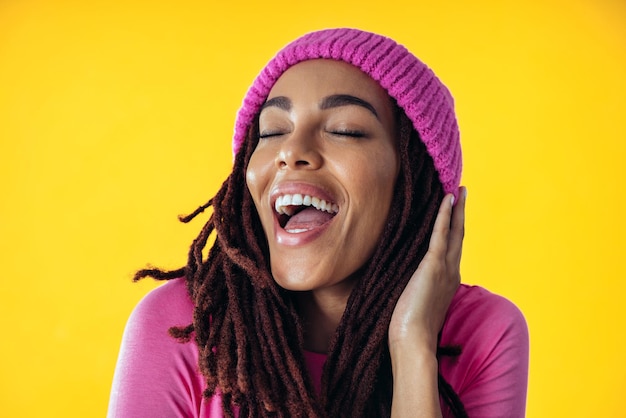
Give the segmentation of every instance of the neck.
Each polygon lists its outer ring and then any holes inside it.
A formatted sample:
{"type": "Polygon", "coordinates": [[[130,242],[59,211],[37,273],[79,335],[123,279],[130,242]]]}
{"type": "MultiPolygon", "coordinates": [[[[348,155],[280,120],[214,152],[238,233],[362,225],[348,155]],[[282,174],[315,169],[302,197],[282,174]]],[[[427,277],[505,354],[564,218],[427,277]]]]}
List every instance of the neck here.
{"type": "Polygon", "coordinates": [[[305,349],[317,353],[328,353],[332,339],[334,335],[345,310],[348,298],[353,286],[347,283],[339,288],[335,287],[294,293],[294,299],[303,324],[305,349]]]}

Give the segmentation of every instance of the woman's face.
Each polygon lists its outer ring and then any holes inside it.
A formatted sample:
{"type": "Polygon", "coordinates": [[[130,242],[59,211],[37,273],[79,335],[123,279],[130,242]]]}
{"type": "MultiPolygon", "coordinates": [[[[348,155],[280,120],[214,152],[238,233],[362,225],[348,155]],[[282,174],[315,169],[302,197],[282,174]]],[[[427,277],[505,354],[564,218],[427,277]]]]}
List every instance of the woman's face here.
{"type": "Polygon", "coordinates": [[[341,286],[351,289],[356,278],[347,279],[371,257],[386,223],[399,168],[395,122],[391,101],[385,91],[364,73],[349,64],[330,60],[311,60],[294,65],[282,75],[272,89],[259,117],[259,142],[250,159],[246,175],[247,185],[254,201],[268,242],[272,275],[279,285],[290,290],[317,290],[341,286]]]}

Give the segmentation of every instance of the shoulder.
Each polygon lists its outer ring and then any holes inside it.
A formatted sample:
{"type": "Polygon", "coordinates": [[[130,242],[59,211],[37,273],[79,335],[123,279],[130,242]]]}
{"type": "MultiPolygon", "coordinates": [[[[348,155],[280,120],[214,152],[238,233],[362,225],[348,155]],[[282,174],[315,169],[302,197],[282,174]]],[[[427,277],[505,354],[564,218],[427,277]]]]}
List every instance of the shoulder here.
{"type": "Polygon", "coordinates": [[[490,352],[495,349],[504,349],[510,344],[523,345],[527,346],[528,336],[528,330],[525,318],[519,308],[507,298],[490,292],[482,287],[476,286],[461,285],[451,303],[442,334],[441,345],[460,345],[464,351],[481,352],[490,352]]]}
{"type": "Polygon", "coordinates": [[[494,335],[510,332],[515,332],[524,334],[528,333],[525,319],[519,308],[507,298],[490,292],[480,286],[461,285],[451,303],[447,316],[444,331],[450,338],[454,339],[453,335],[463,334],[464,330],[472,334],[479,332],[494,335]]]}
{"type": "Polygon", "coordinates": [[[526,321],[520,309],[508,299],[490,292],[482,287],[462,285],[458,290],[450,306],[441,337],[441,346],[459,345],[462,353],[456,358],[441,358],[441,373],[460,396],[471,416],[524,416],[528,369],[529,339],[526,321]]]}
{"type": "MultiPolygon", "coordinates": [[[[169,335],[169,329],[179,326],[185,327],[192,323],[193,315],[193,304],[187,293],[184,279],[174,279],[150,291],[137,305],[132,312],[127,322],[122,341],[121,354],[126,354],[127,358],[132,358],[135,362],[139,357],[144,365],[151,362],[154,364],[165,365],[176,359],[184,358],[188,365],[195,364],[197,356],[195,347],[193,343],[184,344],[169,335]]],[[[162,372],[168,372],[164,368],[162,372]]]]}
{"type": "Polygon", "coordinates": [[[193,314],[193,303],[188,295],[184,279],[174,279],[154,289],[144,296],[134,309],[129,319],[129,325],[136,323],[143,325],[156,325],[161,324],[169,329],[172,326],[185,326],[192,322],[193,314]]]}
{"type": "Polygon", "coordinates": [[[164,416],[181,417],[197,416],[204,407],[201,402],[204,380],[198,369],[198,354],[196,345],[192,342],[181,343],[169,335],[169,328],[176,326],[187,326],[192,322],[193,312],[193,304],[187,293],[184,280],[177,279],[168,282],[148,293],[137,305],[130,316],[125,328],[113,382],[109,407],[109,417],[145,417],[164,416]]]}

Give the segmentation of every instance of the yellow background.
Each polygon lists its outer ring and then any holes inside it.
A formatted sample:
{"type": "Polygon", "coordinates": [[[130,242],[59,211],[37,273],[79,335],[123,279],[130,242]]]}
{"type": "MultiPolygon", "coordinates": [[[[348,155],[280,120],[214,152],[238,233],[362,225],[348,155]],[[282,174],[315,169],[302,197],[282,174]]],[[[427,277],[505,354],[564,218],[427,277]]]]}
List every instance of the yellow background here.
{"type": "Polygon", "coordinates": [[[132,272],[148,263],[174,268],[184,264],[188,245],[204,221],[181,226],[175,216],[189,212],[213,195],[230,170],[230,140],[235,113],[252,78],[281,46],[304,32],[325,27],[354,26],[392,36],[429,64],[451,89],[456,99],[465,157],[464,183],[469,187],[467,233],[462,269],[465,282],[480,284],[513,300],[526,315],[532,335],[528,417],[624,417],[626,385],[626,303],[624,161],[626,154],[626,3],[622,0],[506,1],[283,1],[251,2],[6,0],[0,1],[0,289],[0,415],[4,417],[50,416],[103,417],[124,322],[138,299],[155,285],[152,281],[130,284],[132,272]]]}

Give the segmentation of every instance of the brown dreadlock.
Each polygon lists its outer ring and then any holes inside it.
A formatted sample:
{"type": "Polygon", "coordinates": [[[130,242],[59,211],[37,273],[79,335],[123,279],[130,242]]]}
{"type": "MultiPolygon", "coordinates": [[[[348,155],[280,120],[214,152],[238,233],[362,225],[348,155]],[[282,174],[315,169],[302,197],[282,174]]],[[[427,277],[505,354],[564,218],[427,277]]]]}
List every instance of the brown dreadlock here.
{"type": "MultiPolygon", "coordinates": [[[[242,417],[324,417],[357,416],[386,417],[390,416],[393,385],[391,363],[387,343],[388,326],[397,300],[426,252],[439,205],[444,193],[431,159],[409,120],[402,114],[400,118],[400,171],[396,184],[389,218],[380,239],[381,243],[370,260],[359,271],[361,278],[351,295],[331,345],[322,378],[322,394],[318,396],[308,375],[303,354],[303,328],[289,292],[279,287],[271,277],[266,239],[245,181],[246,166],[258,140],[256,126],[251,129],[247,139],[236,157],[233,171],[214,198],[180,221],[187,222],[212,205],[213,214],[191,246],[187,266],[173,271],[146,269],[136,272],[135,281],[148,275],[163,281],[184,276],[188,291],[195,305],[193,322],[190,326],[170,328],[170,334],[185,343],[194,337],[199,351],[199,366],[207,385],[205,396],[209,397],[220,390],[225,416],[233,416],[231,405],[238,405],[242,417]],[[216,239],[205,261],[202,254],[212,230],[216,230],[216,239]]],[[[439,375],[440,396],[457,418],[466,416],[462,403],[450,385],[439,375]]],[[[442,348],[437,355],[458,355],[458,349],[442,348]]]]}

